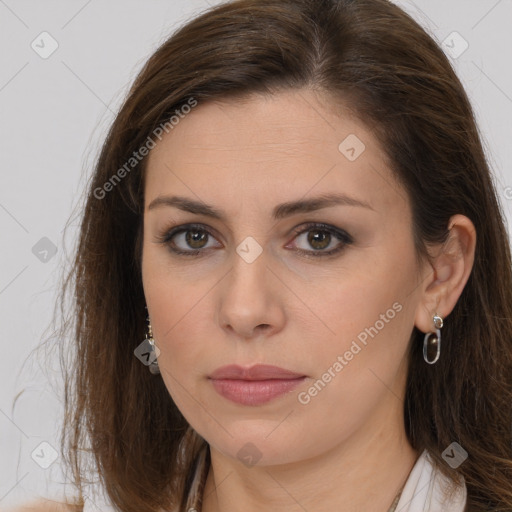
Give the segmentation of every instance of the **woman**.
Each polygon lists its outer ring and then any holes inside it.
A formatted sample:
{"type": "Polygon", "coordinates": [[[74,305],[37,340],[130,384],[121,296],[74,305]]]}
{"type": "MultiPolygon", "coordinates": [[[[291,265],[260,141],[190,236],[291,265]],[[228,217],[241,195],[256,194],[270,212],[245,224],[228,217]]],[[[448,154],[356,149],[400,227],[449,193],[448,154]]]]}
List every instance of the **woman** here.
{"type": "Polygon", "coordinates": [[[138,76],[105,141],[89,190],[74,267],[66,284],[75,294],[74,364],[67,375],[66,416],[63,444],[79,490],[87,474],[83,449],[89,449],[110,502],[121,511],[198,510],[213,512],[240,510],[448,511],[512,510],[512,285],[510,249],[502,215],[469,101],[447,58],[423,29],[399,8],[384,0],[238,0],[214,8],[185,25],[155,52],[138,76]]]}

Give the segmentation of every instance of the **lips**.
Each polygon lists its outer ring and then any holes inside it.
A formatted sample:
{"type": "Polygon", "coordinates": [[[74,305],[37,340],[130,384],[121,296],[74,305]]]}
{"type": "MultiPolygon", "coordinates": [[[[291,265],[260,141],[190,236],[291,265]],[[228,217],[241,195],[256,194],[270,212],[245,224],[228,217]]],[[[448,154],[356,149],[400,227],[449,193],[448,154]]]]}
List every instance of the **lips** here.
{"type": "Polygon", "coordinates": [[[237,365],[228,365],[216,369],[210,376],[211,379],[231,379],[251,381],[275,379],[294,379],[303,377],[305,376],[276,366],[268,365],[256,365],[249,368],[245,368],[237,365]]]}
{"type": "Polygon", "coordinates": [[[253,406],[261,405],[291,391],[306,379],[306,376],[276,366],[264,365],[258,365],[248,368],[235,365],[229,365],[216,369],[209,377],[215,390],[223,397],[238,404],[253,406]]]}

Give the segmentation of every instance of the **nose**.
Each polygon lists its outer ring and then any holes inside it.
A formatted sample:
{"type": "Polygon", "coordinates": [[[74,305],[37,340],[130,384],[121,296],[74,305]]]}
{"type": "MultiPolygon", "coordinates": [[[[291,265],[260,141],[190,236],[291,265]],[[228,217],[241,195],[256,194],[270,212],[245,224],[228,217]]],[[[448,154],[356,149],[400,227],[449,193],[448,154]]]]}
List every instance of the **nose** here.
{"type": "Polygon", "coordinates": [[[219,295],[217,312],[219,326],[231,335],[247,340],[275,335],[283,329],[285,320],[283,285],[270,269],[264,252],[255,261],[249,263],[235,253],[233,268],[228,274],[217,291],[219,295]]]}

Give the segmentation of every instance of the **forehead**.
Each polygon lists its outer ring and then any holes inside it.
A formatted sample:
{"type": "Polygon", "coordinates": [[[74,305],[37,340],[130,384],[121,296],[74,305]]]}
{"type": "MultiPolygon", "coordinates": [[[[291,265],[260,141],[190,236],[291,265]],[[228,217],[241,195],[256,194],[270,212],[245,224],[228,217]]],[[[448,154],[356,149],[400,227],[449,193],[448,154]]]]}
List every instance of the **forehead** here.
{"type": "MultiPolygon", "coordinates": [[[[210,102],[198,105],[188,114],[183,116],[175,127],[169,133],[164,135],[160,148],[166,145],[180,147],[185,143],[187,151],[194,150],[187,158],[201,156],[201,152],[213,152],[208,156],[215,156],[222,160],[222,154],[226,151],[226,158],[231,158],[228,152],[249,149],[261,158],[277,156],[283,151],[285,157],[288,150],[293,149],[293,155],[314,153],[316,157],[339,156],[338,144],[348,135],[358,133],[361,139],[369,141],[370,135],[351,109],[337,106],[337,112],[342,108],[341,114],[334,114],[330,105],[320,96],[309,90],[281,91],[273,95],[253,95],[241,99],[210,102]]],[[[159,151],[153,151],[153,157],[159,151]]]]}
{"type": "Polygon", "coordinates": [[[256,95],[235,101],[209,102],[196,106],[189,114],[185,115],[150,153],[147,167],[146,192],[150,199],[164,189],[192,192],[202,198],[214,193],[219,197],[223,195],[233,198],[228,191],[243,190],[244,200],[249,201],[253,195],[260,201],[287,195],[302,197],[310,191],[327,192],[333,189],[365,197],[367,201],[383,208],[398,195],[405,196],[386,164],[386,156],[376,139],[349,107],[331,103],[309,90],[279,92],[271,96],[256,95]]]}

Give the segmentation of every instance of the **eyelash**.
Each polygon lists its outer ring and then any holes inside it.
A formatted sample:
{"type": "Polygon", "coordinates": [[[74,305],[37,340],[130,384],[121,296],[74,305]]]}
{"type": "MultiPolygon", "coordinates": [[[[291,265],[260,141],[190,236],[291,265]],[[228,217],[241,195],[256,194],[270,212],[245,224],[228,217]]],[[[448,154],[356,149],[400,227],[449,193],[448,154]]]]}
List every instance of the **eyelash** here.
{"type": "MultiPolygon", "coordinates": [[[[327,224],[311,222],[302,225],[293,230],[294,235],[294,239],[304,233],[315,230],[328,233],[333,236],[341,242],[337,247],[328,251],[316,250],[308,251],[296,248],[295,251],[303,256],[312,258],[333,256],[346,248],[346,246],[353,243],[352,237],[344,231],[327,224]]],[[[201,256],[205,251],[204,249],[185,251],[172,246],[172,240],[176,235],[190,231],[198,231],[213,237],[212,233],[202,224],[188,224],[179,226],[166,231],[161,235],[157,237],[157,242],[168,246],[170,251],[175,254],[180,256],[195,257],[201,256]]]]}

